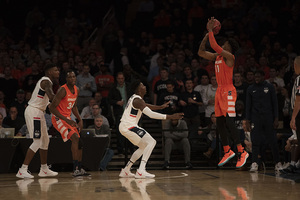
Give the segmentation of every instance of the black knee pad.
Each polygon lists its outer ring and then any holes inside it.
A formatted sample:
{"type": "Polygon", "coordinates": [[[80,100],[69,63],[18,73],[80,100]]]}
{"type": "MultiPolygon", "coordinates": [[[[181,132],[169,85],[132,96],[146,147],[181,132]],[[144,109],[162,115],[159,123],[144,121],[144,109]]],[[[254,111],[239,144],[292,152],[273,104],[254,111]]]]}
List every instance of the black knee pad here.
{"type": "Polygon", "coordinates": [[[78,145],[78,149],[83,149],[83,143],[81,138],[79,138],[78,145]]]}

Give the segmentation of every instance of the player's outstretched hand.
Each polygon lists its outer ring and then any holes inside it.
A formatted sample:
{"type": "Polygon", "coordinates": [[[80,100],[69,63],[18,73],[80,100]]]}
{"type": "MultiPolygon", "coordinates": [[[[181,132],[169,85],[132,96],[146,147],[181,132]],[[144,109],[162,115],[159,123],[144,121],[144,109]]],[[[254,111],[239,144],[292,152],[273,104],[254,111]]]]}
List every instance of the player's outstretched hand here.
{"type": "Polygon", "coordinates": [[[172,115],[170,115],[170,119],[182,119],[184,117],[184,113],[176,113],[172,115]]]}
{"type": "Polygon", "coordinates": [[[167,107],[169,107],[170,101],[167,102],[161,105],[161,109],[163,109],[167,107]]]}

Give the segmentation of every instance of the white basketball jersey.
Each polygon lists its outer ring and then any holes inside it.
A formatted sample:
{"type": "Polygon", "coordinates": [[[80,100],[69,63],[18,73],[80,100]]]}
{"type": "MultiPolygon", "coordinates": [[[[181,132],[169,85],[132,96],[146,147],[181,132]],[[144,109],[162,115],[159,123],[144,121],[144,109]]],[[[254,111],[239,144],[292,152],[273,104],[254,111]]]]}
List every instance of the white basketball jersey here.
{"type": "Polygon", "coordinates": [[[28,103],[31,106],[39,109],[45,111],[47,106],[49,103],[49,98],[45,91],[45,90],[42,89],[40,85],[43,80],[47,80],[50,81],[51,84],[53,84],[49,77],[44,76],[38,81],[32,94],[31,98],[28,103]]]}
{"type": "Polygon", "coordinates": [[[121,122],[126,124],[127,125],[133,126],[137,126],[139,121],[142,114],[142,111],[138,109],[134,108],[133,104],[133,100],[136,98],[142,99],[139,95],[133,94],[128,101],[122,116],[121,121],[121,122]]]}

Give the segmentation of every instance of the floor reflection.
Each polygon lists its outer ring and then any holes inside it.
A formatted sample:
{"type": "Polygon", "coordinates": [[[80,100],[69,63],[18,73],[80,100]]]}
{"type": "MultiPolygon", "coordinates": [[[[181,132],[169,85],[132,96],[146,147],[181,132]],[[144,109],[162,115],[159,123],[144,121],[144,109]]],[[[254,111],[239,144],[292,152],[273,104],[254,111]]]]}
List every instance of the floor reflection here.
{"type": "Polygon", "coordinates": [[[155,179],[143,179],[125,178],[120,178],[119,180],[122,186],[123,187],[125,188],[127,192],[129,192],[133,200],[151,200],[151,198],[147,191],[147,186],[148,186],[155,182],[155,179]]]}

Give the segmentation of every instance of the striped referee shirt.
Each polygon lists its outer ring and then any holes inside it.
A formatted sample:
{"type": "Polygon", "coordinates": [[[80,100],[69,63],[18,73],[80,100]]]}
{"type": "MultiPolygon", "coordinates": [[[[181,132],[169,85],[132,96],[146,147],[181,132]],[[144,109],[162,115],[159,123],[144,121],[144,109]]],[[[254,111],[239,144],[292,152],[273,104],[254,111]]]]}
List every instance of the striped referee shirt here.
{"type": "Polygon", "coordinates": [[[300,75],[296,77],[293,88],[292,92],[291,101],[291,108],[293,109],[295,104],[296,96],[299,95],[300,95],[300,75]]]}

